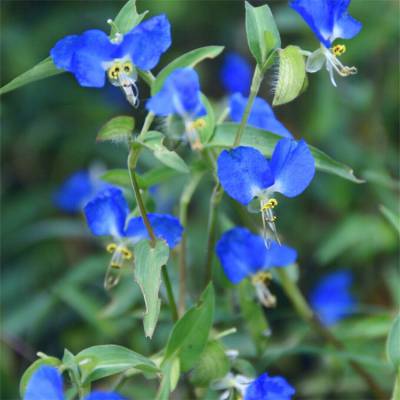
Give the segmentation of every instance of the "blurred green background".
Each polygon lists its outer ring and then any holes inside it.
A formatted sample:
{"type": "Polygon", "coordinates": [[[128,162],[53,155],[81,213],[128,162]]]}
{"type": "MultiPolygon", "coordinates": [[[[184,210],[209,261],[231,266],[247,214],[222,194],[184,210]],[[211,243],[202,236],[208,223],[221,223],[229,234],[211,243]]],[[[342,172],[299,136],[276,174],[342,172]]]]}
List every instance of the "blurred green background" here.
{"type": "MultiPolygon", "coordinates": [[[[309,89],[293,103],[275,109],[279,118],[297,138],[304,138],[336,159],[351,166],[366,183],[359,185],[319,172],[309,189],[298,199],[280,201],[278,227],[286,242],[299,250],[300,284],[306,295],[321,276],[339,268],[350,268],[355,276],[353,291],[360,305],[356,314],[334,328],[349,350],[340,355],[324,344],[299,320],[278,287],[274,287],[278,300],[278,308],[266,311],[273,331],[263,355],[251,343],[230,291],[222,291],[225,284],[215,260],[217,287],[221,296],[215,325],[220,329],[238,326],[238,333],[227,337],[225,343],[228,348],[236,348],[259,370],[284,375],[297,389],[297,399],[369,399],[364,383],[347,367],[346,360],[351,356],[363,364],[389,392],[394,375],[385,357],[385,341],[390,324],[400,304],[398,234],[379,209],[383,205],[399,215],[399,2],[353,0],[349,12],[365,25],[360,34],[348,43],[343,63],[357,66],[359,74],[347,79],[338,79],[338,89],[333,88],[325,71],[309,76],[309,89]]],[[[164,344],[171,325],[168,314],[163,314],[152,342],[143,338],[141,319],[143,305],[139,290],[129,281],[123,282],[112,298],[104,292],[102,285],[108,258],[100,245],[88,233],[82,217],[65,215],[53,206],[52,194],[68,175],[99,161],[109,168],[125,168],[126,150],[123,146],[95,143],[96,132],[112,116],[133,113],[118,90],[109,86],[102,90],[80,88],[71,75],[63,74],[22,88],[1,97],[2,113],[1,141],[2,157],[2,267],[1,292],[2,314],[1,345],[1,399],[18,399],[18,380],[38,350],[60,357],[65,347],[75,353],[88,346],[105,343],[121,344],[147,355],[157,352],[164,344]]],[[[1,5],[1,86],[46,57],[53,44],[63,36],[93,28],[108,30],[106,19],[114,17],[123,3],[116,1],[3,1],[1,5]]],[[[247,47],[244,26],[244,5],[242,1],[147,1],[138,1],[139,12],[149,8],[151,15],[165,12],[172,23],[173,44],[155,71],[186,51],[205,45],[225,45],[228,51],[236,51],[251,60],[247,47]]],[[[206,233],[204,225],[212,183],[210,176],[199,186],[189,212],[189,259],[190,297],[193,302],[201,290],[198,277],[202,275],[206,233]]],[[[304,22],[284,1],[269,1],[282,35],[283,45],[296,44],[308,50],[315,50],[319,44],[304,22]]],[[[218,77],[223,56],[203,63],[198,69],[203,90],[209,98],[221,101],[225,94],[218,77]]],[[[153,200],[161,208],[167,204],[176,215],[182,179],[176,179],[160,187],[153,200]]],[[[154,385],[142,379],[133,379],[124,385],[122,392],[140,399],[153,398],[154,385]]],[[[224,196],[220,222],[226,216],[241,224],[240,214],[224,196]]],[[[260,95],[271,101],[273,70],[266,79],[260,95]]],[[[155,160],[146,157],[141,165],[142,171],[150,168],[155,160]]],[[[142,105],[148,96],[147,89],[140,83],[142,105]]],[[[178,279],[174,260],[170,267],[175,285],[178,279]]],[[[134,114],[142,122],[145,112],[143,105],[134,114]]]]}

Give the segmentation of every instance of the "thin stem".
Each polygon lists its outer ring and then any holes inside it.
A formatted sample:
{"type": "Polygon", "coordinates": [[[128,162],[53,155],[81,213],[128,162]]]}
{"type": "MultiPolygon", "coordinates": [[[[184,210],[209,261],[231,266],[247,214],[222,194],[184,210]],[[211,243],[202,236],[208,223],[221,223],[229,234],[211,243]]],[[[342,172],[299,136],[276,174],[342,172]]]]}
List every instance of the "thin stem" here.
{"type": "Polygon", "coordinates": [[[145,135],[148,131],[151,125],[154,120],[155,116],[155,114],[151,112],[149,112],[146,117],[141,131],[138,137],[139,140],[143,139],[145,135]]]}
{"type": "Polygon", "coordinates": [[[217,215],[216,210],[221,199],[222,198],[223,190],[220,184],[217,182],[213,190],[210,200],[209,212],[207,241],[206,260],[206,264],[205,268],[206,274],[206,285],[211,281],[212,277],[212,264],[215,244],[217,215]]]}
{"type": "Polygon", "coordinates": [[[256,65],[253,76],[251,85],[250,92],[246,106],[239,126],[236,134],[234,142],[232,147],[235,147],[239,145],[246,125],[255,99],[258,93],[264,76],[261,70],[256,65]]]}
{"type": "MultiPolygon", "coordinates": [[[[311,327],[315,331],[328,342],[330,343],[339,350],[344,350],[345,348],[344,344],[329,331],[326,326],[322,324],[309,305],[298,287],[283,268],[277,268],[277,272],[280,278],[282,286],[287,296],[288,296],[297,312],[311,327]]],[[[376,382],[372,376],[356,361],[350,360],[349,363],[352,368],[366,383],[375,397],[375,398],[380,400],[388,398],[388,397],[380,386],[376,382]]]]}
{"type": "Polygon", "coordinates": [[[182,316],[185,311],[186,285],[186,258],[187,236],[186,232],[187,218],[187,213],[190,202],[195,190],[197,187],[203,175],[199,173],[194,175],[191,179],[189,183],[185,188],[182,194],[180,201],[180,211],[179,218],[181,223],[184,228],[181,241],[179,255],[179,288],[178,307],[179,315],[182,316]]]}
{"type": "MultiPolygon", "coordinates": [[[[128,169],[132,186],[135,196],[138,207],[146,229],[150,238],[150,244],[153,249],[156,244],[156,237],[152,228],[146,212],[145,206],[141,195],[139,186],[137,182],[135,171],[136,166],[137,158],[132,149],[131,150],[128,157],[128,169]]],[[[176,305],[168,273],[166,266],[162,266],[162,277],[167,291],[167,295],[169,303],[169,307],[174,321],[178,320],[178,315],[176,305]]]]}

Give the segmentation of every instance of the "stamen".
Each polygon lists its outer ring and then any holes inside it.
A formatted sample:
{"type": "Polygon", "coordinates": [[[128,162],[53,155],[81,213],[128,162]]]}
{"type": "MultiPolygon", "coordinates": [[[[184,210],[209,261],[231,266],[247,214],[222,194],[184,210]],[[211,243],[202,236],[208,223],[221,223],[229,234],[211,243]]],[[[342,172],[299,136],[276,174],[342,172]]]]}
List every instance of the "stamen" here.
{"type": "Polygon", "coordinates": [[[252,283],[256,290],[256,294],[260,302],[266,307],[270,308],[276,306],[276,298],[269,290],[267,286],[272,279],[271,273],[265,271],[261,271],[252,277],[252,283]]]}
{"type": "Polygon", "coordinates": [[[336,57],[340,56],[346,52],[346,46],[343,44],[338,44],[334,46],[331,49],[332,54],[336,56],[336,57]]]}
{"type": "Polygon", "coordinates": [[[107,245],[106,250],[110,253],[114,253],[118,246],[114,243],[111,243],[107,245]]]}
{"type": "Polygon", "coordinates": [[[261,211],[266,211],[266,210],[275,208],[278,204],[278,202],[275,198],[271,198],[269,201],[264,204],[262,204],[261,211]]]}

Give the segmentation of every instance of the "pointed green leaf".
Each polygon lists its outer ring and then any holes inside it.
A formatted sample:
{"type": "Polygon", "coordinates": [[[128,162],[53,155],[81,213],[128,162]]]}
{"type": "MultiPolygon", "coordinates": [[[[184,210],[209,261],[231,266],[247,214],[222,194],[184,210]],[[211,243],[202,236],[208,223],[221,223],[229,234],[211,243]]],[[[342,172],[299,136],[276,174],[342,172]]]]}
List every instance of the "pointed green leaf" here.
{"type": "Polygon", "coordinates": [[[207,113],[204,117],[200,117],[204,119],[205,123],[204,127],[200,128],[197,129],[202,144],[206,144],[211,138],[214,132],[215,126],[215,116],[213,108],[210,102],[207,97],[203,94],[201,96],[202,103],[204,104],[207,113]]]}
{"type": "Polygon", "coordinates": [[[56,68],[50,56],[29,70],[23,73],[11,81],[0,89],[0,96],[6,93],[28,84],[42,79],[60,74],[66,71],[56,68]]]}
{"type": "Polygon", "coordinates": [[[136,4],[136,0],[128,0],[120,10],[112,24],[110,36],[113,38],[117,33],[124,34],[128,32],[142,21],[144,17],[148,12],[147,10],[140,15],[137,11],[136,4]]]}
{"type": "Polygon", "coordinates": [[[275,93],[273,101],[273,106],[285,104],[293,100],[301,94],[306,84],[306,78],[305,61],[300,48],[296,46],[289,46],[284,49],[278,50],[279,61],[278,78],[275,89],[275,93]]]}
{"type": "Polygon", "coordinates": [[[386,351],[388,360],[390,361],[396,370],[400,368],[400,313],[394,321],[389,333],[386,345],[386,351]]]}
{"type": "Polygon", "coordinates": [[[213,285],[209,284],[200,298],[199,303],[186,312],[184,316],[174,325],[166,347],[164,364],[176,356],[180,358],[182,372],[185,372],[192,368],[197,362],[205,347],[212,324],[213,320],[215,303],[213,285]]]}
{"type": "MultiPolygon", "coordinates": [[[[333,159],[319,149],[309,145],[311,151],[315,160],[316,169],[318,170],[339,176],[350,181],[357,183],[363,183],[364,181],[355,177],[353,170],[349,167],[333,159]]],[[[270,132],[263,130],[247,126],[241,140],[241,145],[254,147],[261,151],[266,157],[271,157],[272,153],[277,142],[281,137],[270,132]]],[[[238,124],[234,123],[223,123],[225,124],[218,125],[214,134],[207,146],[210,147],[223,147],[227,148],[231,146],[234,137],[238,128],[238,124]]]]}
{"type": "Polygon", "coordinates": [[[96,140],[99,141],[120,141],[125,140],[133,134],[134,129],[135,125],[135,121],[133,117],[125,116],[117,116],[108,121],[99,131],[96,140]]]}
{"type": "Polygon", "coordinates": [[[262,71],[264,69],[269,65],[268,61],[273,52],[281,46],[280,36],[274,18],[268,5],[265,5],[257,7],[253,7],[250,3],[246,2],[245,4],[246,16],[246,31],[249,48],[262,71]]]}
{"type": "Polygon", "coordinates": [[[397,215],[386,207],[382,205],[378,208],[380,208],[381,213],[385,216],[387,220],[396,230],[400,235],[400,215],[397,214],[397,215]]]}
{"type": "Polygon", "coordinates": [[[158,318],[160,309],[161,301],[158,296],[161,282],[161,268],[167,263],[169,256],[169,249],[167,244],[163,241],[157,241],[154,248],[151,247],[149,241],[143,240],[136,245],[134,250],[135,258],[135,279],[141,289],[144,299],[146,309],[143,320],[145,335],[151,338],[153,334],[158,318]]]}
{"type": "Polygon", "coordinates": [[[197,64],[205,59],[210,58],[215,58],[223,51],[224,47],[222,46],[207,46],[196,49],[184,54],[173,61],[165,67],[160,71],[152,85],[151,92],[152,95],[155,95],[162,87],[166,78],[177,68],[193,67],[197,64]]]}
{"type": "Polygon", "coordinates": [[[117,374],[132,368],[138,369],[144,372],[155,372],[159,371],[154,362],[147,358],[127,348],[117,345],[102,345],[90,347],[78,353],[75,357],[78,363],[81,374],[81,379],[83,383],[94,381],[111,375],[117,374]]]}
{"type": "Polygon", "coordinates": [[[25,371],[22,376],[20,382],[19,389],[21,397],[22,398],[24,397],[25,391],[29,381],[33,374],[41,367],[46,365],[47,366],[51,366],[56,367],[60,366],[61,362],[60,360],[54,357],[50,357],[40,358],[32,363],[25,371]]]}

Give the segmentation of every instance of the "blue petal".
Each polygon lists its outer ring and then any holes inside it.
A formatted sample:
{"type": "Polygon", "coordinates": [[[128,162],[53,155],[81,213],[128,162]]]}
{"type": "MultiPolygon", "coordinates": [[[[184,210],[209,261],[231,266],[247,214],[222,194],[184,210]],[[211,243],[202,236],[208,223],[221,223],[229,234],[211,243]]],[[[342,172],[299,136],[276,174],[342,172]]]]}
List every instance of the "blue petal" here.
{"type": "Polygon", "coordinates": [[[179,68],[174,71],[165,81],[161,90],[147,102],[147,109],[160,116],[166,116],[175,113],[186,118],[193,118],[204,114],[205,110],[201,100],[199,77],[194,69],[190,68],[179,68]]]}
{"type": "Polygon", "coordinates": [[[337,38],[349,39],[355,36],[360,30],[362,25],[346,12],[351,0],[293,0],[289,5],[301,15],[321,42],[327,47],[331,46],[333,41],[337,38]]]}
{"type": "Polygon", "coordinates": [[[216,251],[225,274],[232,283],[236,284],[247,277],[253,275],[262,270],[274,267],[282,267],[291,264],[296,260],[297,252],[293,249],[287,246],[280,245],[272,240],[268,249],[262,237],[254,234],[245,228],[236,227],[224,233],[217,244],[216,251]]]}
{"type": "Polygon", "coordinates": [[[222,151],[217,160],[218,170],[218,177],[220,182],[227,194],[236,200],[245,205],[249,204],[252,199],[274,183],[273,176],[267,159],[255,148],[241,146],[234,149],[222,151]]]}
{"type": "Polygon", "coordinates": [[[78,35],[69,35],[62,39],[57,42],[50,52],[51,57],[54,63],[58,68],[63,69],[70,71],[72,57],[77,49],[79,49],[81,44],[79,38],[81,37],[78,35]]]}
{"type": "Polygon", "coordinates": [[[242,95],[247,96],[249,93],[251,82],[252,69],[250,65],[247,60],[237,54],[233,53],[228,53],[225,57],[223,65],[220,74],[221,80],[225,89],[230,93],[240,92],[242,95]]]}
{"type": "Polygon", "coordinates": [[[126,56],[130,56],[134,64],[139,68],[145,71],[147,71],[155,67],[159,61],[160,57],[171,45],[171,29],[170,24],[166,16],[163,14],[146,20],[135,27],[132,31],[125,35],[122,44],[121,42],[119,53],[121,57],[126,56]]]}
{"type": "Polygon", "coordinates": [[[337,322],[355,310],[356,302],[350,291],[353,278],[351,272],[342,270],[326,276],[320,281],[311,294],[310,299],[310,303],[323,323],[327,325],[331,325],[337,322]]]}
{"type": "Polygon", "coordinates": [[[224,233],[216,245],[216,252],[226,276],[233,284],[237,284],[245,278],[254,274],[263,267],[267,251],[264,241],[260,236],[253,234],[245,228],[236,227],[224,233]]]}
{"type": "Polygon", "coordinates": [[[29,381],[27,385],[24,397],[24,400],[64,400],[63,389],[63,384],[61,376],[58,371],[57,368],[49,366],[41,366],[34,372],[29,381]]]}
{"type": "Polygon", "coordinates": [[[117,238],[123,236],[124,236],[124,227],[129,210],[125,199],[121,190],[117,189],[108,189],[99,194],[84,207],[84,211],[88,226],[94,235],[99,236],[110,235],[117,238]]]}
{"type": "Polygon", "coordinates": [[[78,171],[69,177],[61,186],[54,196],[55,204],[62,210],[71,213],[80,211],[85,204],[85,201],[88,200],[93,192],[94,188],[90,175],[88,171],[78,171]]]}
{"type": "MultiPolygon", "coordinates": [[[[292,135],[285,127],[275,116],[269,104],[261,98],[257,97],[254,102],[248,121],[248,125],[268,131],[284,137],[292,138],[292,135]]],[[[248,98],[244,97],[238,92],[230,97],[230,115],[232,120],[239,123],[241,120],[247,104],[248,98]]]]}
{"type": "Polygon", "coordinates": [[[290,400],[295,393],[295,389],[282,377],[278,376],[274,377],[270,377],[267,373],[261,375],[250,384],[246,390],[244,396],[244,400],[290,400]]]}
{"type": "MultiPolygon", "coordinates": [[[[149,213],[147,215],[156,237],[165,240],[171,248],[175,247],[180,241],[182,236],[183,228],[178,219],[172,215],[162,214],[155,214],[149,213]]],[[[133,242],[137,242],[143,239],[149,239],[147,231],[141,217],[136,217],[129,220],[125,232],[125,236],[129,237],[133,242]]]]}
{"type": "Polygon", "coordinates": [[[113,392],[103,392],[95,391],[93,392],[92,392],[83,399],[86,400],[126,400],[126,399],[117,393],[113,392]]]}
{"type": "Polygon", "coordinates": [[[275,179],[275,183],[269,190],[281,193],[288,197],[295,197],[304,191],[313,179],[315,172],[315,161],[305,141],[301,140],[297,142],[290,139],[281,139],[276,145],[270,163],[271,170],[275,179]]]}

